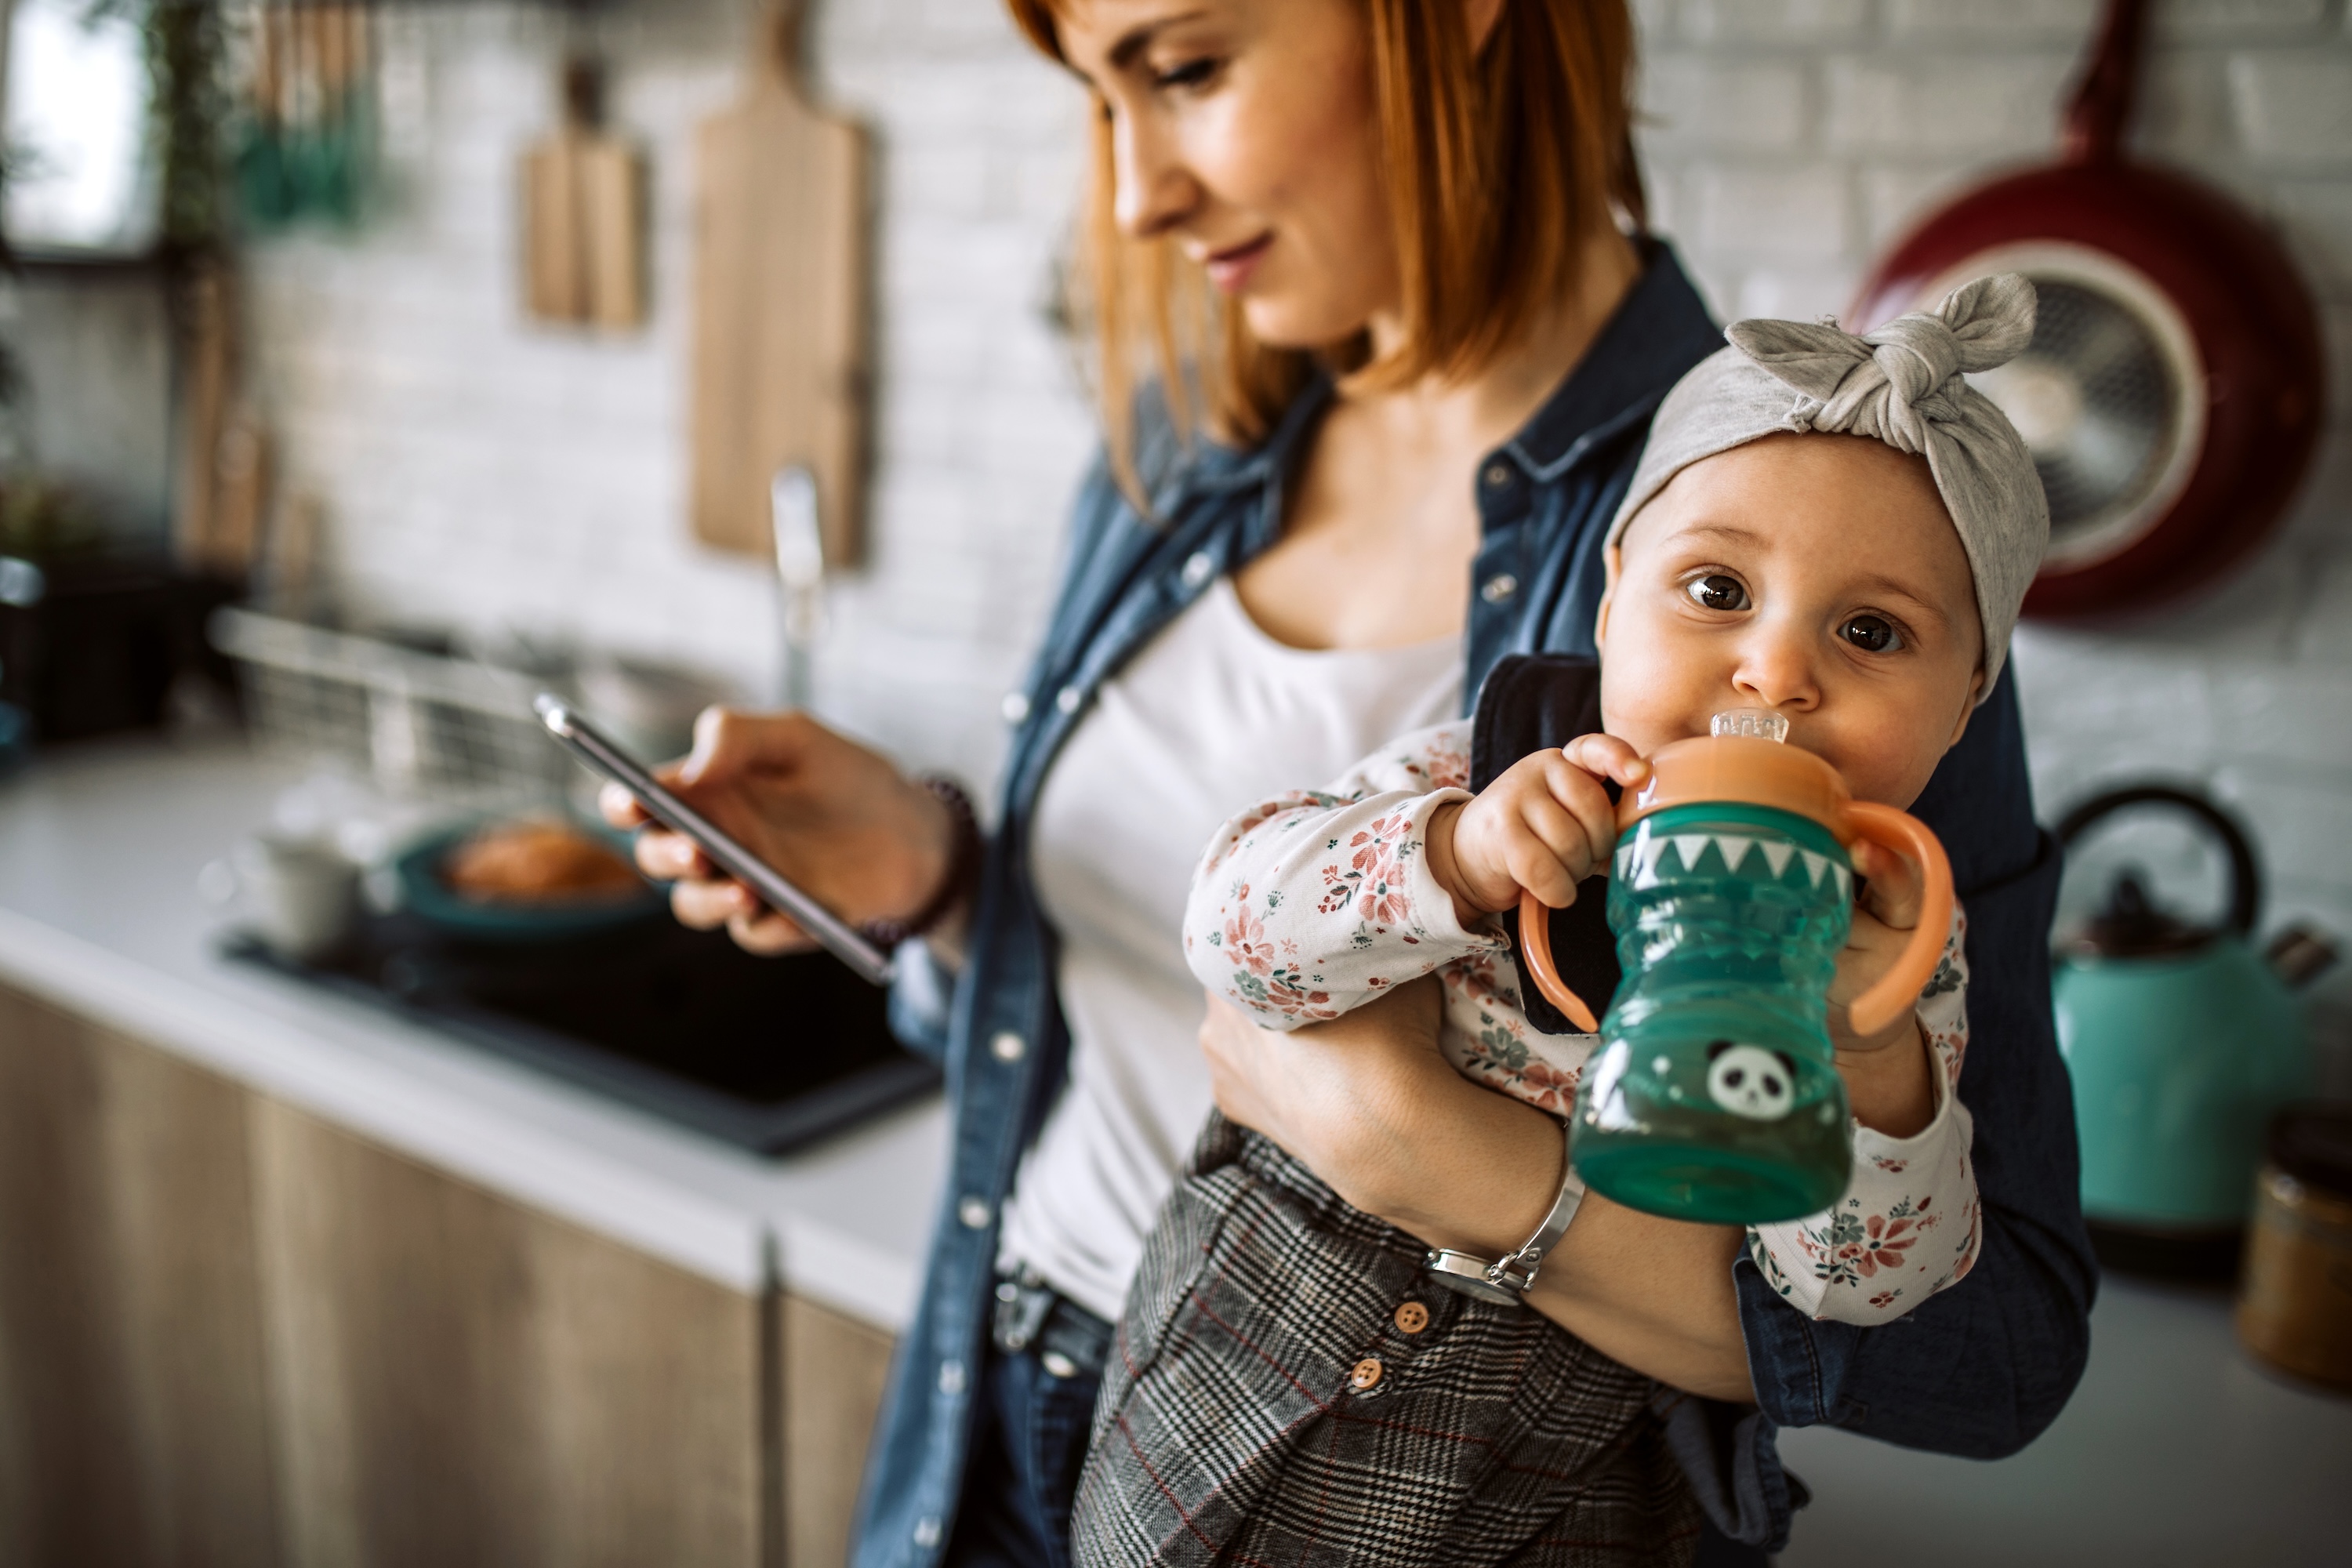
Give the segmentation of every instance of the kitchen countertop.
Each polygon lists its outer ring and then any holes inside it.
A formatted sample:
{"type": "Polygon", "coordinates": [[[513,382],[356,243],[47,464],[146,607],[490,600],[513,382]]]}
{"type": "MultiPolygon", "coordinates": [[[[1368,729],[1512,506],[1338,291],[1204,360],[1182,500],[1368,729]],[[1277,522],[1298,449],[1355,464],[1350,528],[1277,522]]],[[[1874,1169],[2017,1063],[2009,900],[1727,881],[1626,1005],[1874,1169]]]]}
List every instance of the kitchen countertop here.
{"type": "Polygon", "coordinates": [[[771,1279],[893,1331],[909,1321],[945,1152],[944,1114],[935,1095],[779,1160],[762,1159],[378,1011],[216,956],[215,919],[195,892],[199,869],[268,821],[275,797],[301,775],[228,738],[114,740],[45,752],[28,772],[0,783],[0,981],[152,1044],[436,1167],[739,1290],[756,1291],[771,1279]]]}
{"type": "MultiPolygon", "coordinates": [[[[740,1290],[772,1280],[892,1331],[908,1322],[944,1160],[944,1117],[935,1097],[779,1161],[763,1160],[369,1008],[217,958],[195,884],[199,868],[267,820],[274,795],[299,776],[231,742],[142,739],[50,752],[28,773],[0,783],[0,979],[157,1045],[421,1160],[740,1290]]],[[[2352,1564],[2352,1401],[2289,1384],[2258,1369],[2230,1334],[2227,1298],[2108,1279],[2095,1316],[2093,1361],[2080,1393],[2050,1432],[2017,1458],[1988,1464],[1909,1452],[1822,1428],[1785,1433],[1782,1451],[1816,1496],[1800,1518],[1784,1568],[1938,1563],[2352,1564]]]]}

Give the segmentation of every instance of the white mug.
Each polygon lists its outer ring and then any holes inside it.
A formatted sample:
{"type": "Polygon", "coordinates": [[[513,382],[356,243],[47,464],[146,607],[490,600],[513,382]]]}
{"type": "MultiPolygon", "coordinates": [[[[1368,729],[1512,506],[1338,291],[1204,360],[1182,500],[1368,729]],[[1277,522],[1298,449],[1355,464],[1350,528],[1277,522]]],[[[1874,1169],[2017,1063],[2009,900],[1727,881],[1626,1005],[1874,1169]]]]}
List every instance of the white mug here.
{"type": "Polygon", "coordinates": [[[266,835],[239,843],[227,859],[208,864],[199,878],[200,892],[215,906],[234,907],[265,944],[285,958],[304,963],[330,953],[349,936],[356,920],[361,869],[333,847],[312,838],[266,835]]]}

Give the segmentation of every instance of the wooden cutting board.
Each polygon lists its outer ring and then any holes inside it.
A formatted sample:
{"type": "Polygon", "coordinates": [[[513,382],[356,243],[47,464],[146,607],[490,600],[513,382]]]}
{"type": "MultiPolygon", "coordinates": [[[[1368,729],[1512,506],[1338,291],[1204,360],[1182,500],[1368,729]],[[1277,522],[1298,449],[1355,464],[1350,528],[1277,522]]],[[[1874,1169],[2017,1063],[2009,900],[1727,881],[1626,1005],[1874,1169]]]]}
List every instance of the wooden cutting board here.
{"type": "Polygon", "coordinates": [[[815,475],[826,565],[854,565],[861,552],[869,361],[868,305],[870,140],[863,127],[814,110],[798,88],[800,0],[784,0],[769,13],[757,36],[751,81],[742,100],[698,127],[691,416],[691,512],[695,534],[709,544],[772,558],[771,483],[779,467],[803,464],[815,475]]]}
{"type": "Polygon", "coordinates": [[[560,129],[524,153],[525,286],[527,307],[539,319],[623,331],[645,321],[644,272],[645,190],[642,159],[630,144],[598,129],[600,83],[593,65],[578,58],[566,64],[564,80],[565,121],[560,129]]]}

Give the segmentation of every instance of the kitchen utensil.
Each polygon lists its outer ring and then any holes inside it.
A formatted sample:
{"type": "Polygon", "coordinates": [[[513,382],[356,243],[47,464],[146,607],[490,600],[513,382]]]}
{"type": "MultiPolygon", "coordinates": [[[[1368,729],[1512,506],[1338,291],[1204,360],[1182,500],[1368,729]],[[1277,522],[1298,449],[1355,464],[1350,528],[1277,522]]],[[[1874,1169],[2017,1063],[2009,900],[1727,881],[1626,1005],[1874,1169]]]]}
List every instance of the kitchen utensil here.
{"type": "MultiPolygon", "coordinates": [[[[1759,1224],[1818,1213],[1845,1191],[1853,1160],[1847,1100],[1827,1031],[1827,991],[1852,921],[1853,869],[1848,845],[1869,840],[1920,867],[1926,893],[1916,931],[1893,970],[1851,1005],[1853,1029],[1874,1034],[1908,1010],[1935,975],[1952,917],[1952,882],[1941,845],[1922,823],[1890,805],[1853,801],[1834,768],[1786,742],[1785,716],[1746,710],[1715,716],[1711,736],[1672,742],[1653,755],[1651,781],[1621,798],[1607,910],[1625,979],[1598,1031],[1602,1040],[1582,1079],[1574,1115],[1574,1163],[1589,1187],[1633,1208],[1700,1223],[1759,1224]]],[[[1592,1028],[1591,1010],[1560,982],[1549,951],[1549,912],[1530,896],[1522,902],[1519,929],[1536,988],[1580,1027],[1592,1028]]]]}
{"type": "Polygon", "coordinates": [[[800,0],[782,0],[763,21],[749,89],[740,104],[704,122],[698,131],[692,397],[691,510],[697,537],[719,547],[765,556],[773,547],[771,486],[780,468],[800,464],[816,479],[825,561],[837,569],[859,560],[869,359],[867,310],[869,141],[863,128],[812,109],[798,88],[800,0]]]}
{"type": "Polygon", "coordinates": [[[525,260],[527,304],[531,313],[543,320],[625,331],[641,325],[645,318],[642,255],[645,228],[644,165],[635,148],[601,130],[603,82],[595,63],[576,56],[564,64],[562,78],[563,125],[534,145],[524,155],[522,182],[526,214],[525,260]]]}
{"type": "Polygon", "coordinates": [[[2120,144],[2134,97],[2146,0],[2110,0],[2100,34],[2066,112],[2065,151],[2057,163],[2001,177],[1964,195],[1919,224],[1887,254],[1861,289],[1853,319],[1874,324],[1932,302],[1966,279],[2000,271],[2024,272],[2040,290],[2040,320],[2030,349],[1978,384],[2010,416],[2032,451],[2052,506],[2051,548],[2023,608],[2026,616],[2076,616],[2143,609],[2210,584],[2264,540],[2298,488],[2314,452],[2325,390],[2320,323],[2309,293],[2276,239],[2231,198],[2187,175],[2130,161],[2120,144]]]}
{"type": "Polygon", "coordinates": [[[2284,1372],[2352,1391],[2352,1107],[2314,1105],[2283,1110],[2269,1128],[2235,1316],[2238,1333],[2249,1350],[2284,1372]]]}
{"type": "MultiPolygon", "coordinates": [[[[467,899],[450,889],[444,869],[450,854],[478,832],[482,824],[470,822],[445,827],[425,836],[398,855],[392,863],[402,908],[444,934],[471,941],[511,944],[561,942],[626,928],[657,919],[667,908],[661,890],[649,883],[620,895],[562,902],[492,902],[467,899]]],[[[628,837],[600,826],[582,824],[581,831],[608,842],[625,858],[631,852],[628,837]]]]}
{"type": "Polygon", "coordinates": [[[644,767],[551,693],[541,693],[533,705],[547,731],[579,759],[626,788],[651,818],[691,839],[721,869],[742,882],[772,909],[791,918],[810,937],[872,984],[887,984],[892,975],[893,957],[656,782],[644,767]]]}
{"type": "Polygon", "coordinates": [[[814,699],[814,646],[823,628],[824,562],[815,481],[806,468],[795,465],[778,470],[772,486],[772,513],[776,566],[781,594],[780,620],[784,654],[783,699],[786,707],[806,710],[814,699]]]}
{"type": "MultiPolygon", "coordinates": [[[[2306,1087],[2309,1070],[2303,1013],[2288,980],[2252,947],[2262,891],[2253,850],[2238,826],[2202,795],[2167,785],[2141,785],[2103,793],[2071,811],[2055,830],[2062,846],[2126,807],[2158,806],[2184,816],[2221,844],[2231,865],[2231,906],[2218,927],[2197,924],[2153,905],[2137,874],[2126,871],[2114,883],[2105,911],[2058,957],[2053,992],[2059,1043],[2072,1079],[2081,1152],[2083,1205],[2102,1258],[2114,1266],[2145,1272],[2224,1275],[2233,1267],[2267,1119],[2306,1087]]],[[[2300,931],[2273,945],[2300,981],[2326,967],[2333,951],[2300,931]]]]}
{"type": "Polygon", "coordinates": [[[199,875],[199,890],[208,902],[236,914],[268,948],[287,959],[307,963],[335,952],[349,936],[359,910],[360,868],[329,844],[315,838],[269,834],[241,842],[226,860],[210,862],[199,875]]]}
{"type": "Polygon", "coordinates": [[[249,70],[238,145],[233,154],[236,188],[245,220],[257,227],[280,227],[313,218],[348,226],[359,217],[370,184],[373,151],[373,29],[368,6],[332,0],[269,0],[252,9],[247,28],[249,70]]]}

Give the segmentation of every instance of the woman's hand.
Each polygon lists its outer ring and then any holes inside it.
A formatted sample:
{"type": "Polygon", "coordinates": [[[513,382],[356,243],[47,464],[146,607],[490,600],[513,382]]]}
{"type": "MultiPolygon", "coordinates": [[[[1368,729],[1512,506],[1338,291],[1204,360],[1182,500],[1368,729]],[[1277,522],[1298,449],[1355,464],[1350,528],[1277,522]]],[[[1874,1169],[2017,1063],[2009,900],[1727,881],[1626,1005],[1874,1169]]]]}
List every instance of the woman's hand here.
{"type": "Polygon", "coordinates": [[[1867,885],[1856,901],[1848,942],[1840,953],[1829,994],[1829,1026],[1838,1069],[1845,1080],[1853,1114],[1864,1124],[1894,1138],[1910,1137],[1927,1127],[1935,1113],[1931,1056],[1914,1011],[1907,1008],[1875,1036],[1857,1036],[1850,1026],[1850,1005],[1889,972],[1911,942],[1920,915],[1925,892],[1918,869],[1903,857],[1865,839],[1853,847],[1854,871],[1867,885]]]}
{"type": "MultiPolygon", "coordinates": [[[[848,922],[907,919],[920,912],[950,873],[956,826],[946,805],[929,792],[906,780],[889,762],[799,713],[751,714],[712,707],[697,720],[694,748],[687,758],[656,770],[656,778],[731,837],[848,922]]],[[[635,841],[635,861],[648,877],[672,881],[672,910],[682,923],[701,931],[725,925],[738,944],[755,953],[772,954],[814,945],[793,921],[766,908],[742,883],[722,875],[685,836],[651,827],[635,841]]],[[[616,827],[640,826],[649,820],[625,789],[608,784],[599,798],[604,816],[616,827]]]]}
{"type": "MultiPolygon", "coordinates": [[[[1475,1085],[1445,1063],[1435,1044],[1443,993],[1433,977],[1338,1019],[1277,1035],[1213,994],[1201,1033],[1218,1106],[1231,1120],[1260,1132],[1302,1161],[1348,1202],[1432,1246],[1493,1258],[1521,1246],[1545,1215],[1560,1184],[1563,1142],[1559,1121],[1532,1107],[1475,1085]]],[[[1542,1314],[1633,1369],[1695,1394],[1738,1401],[1753,1399],[1731,1274],[1740,1233],[1644,1215],[1589,1194],[1563,1240],[1541,1267],[1528,1302],[1542,1314]]]]}

